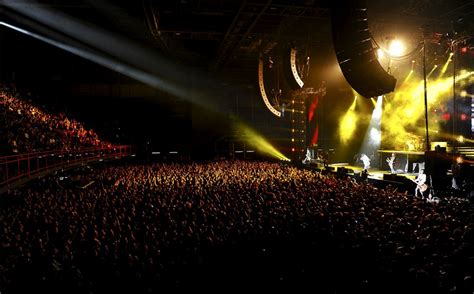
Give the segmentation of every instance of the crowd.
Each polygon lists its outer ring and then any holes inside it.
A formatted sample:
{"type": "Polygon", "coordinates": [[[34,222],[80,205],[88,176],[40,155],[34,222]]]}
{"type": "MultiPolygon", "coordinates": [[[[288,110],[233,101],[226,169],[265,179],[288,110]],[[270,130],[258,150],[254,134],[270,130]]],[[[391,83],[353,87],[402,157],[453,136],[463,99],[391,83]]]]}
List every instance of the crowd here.
{"type": "Polygon", "coordinates": [[[82,147],[105,146],[108,144],[101,141],[96,133],[91,129],[86,129],[83,124],[73,119],[69,118],[63,113],[57,115],[51,114],[36,106],[29,100],[24,98],[12,88],[4,87],[0,89],[0,117],[2,129],[0,133],[0,142],[2,142],[2,146],[8,146],[7,150],[1,150],[2,154],[9,153],[17,154],[48,150],[69,150],[78,149],[82,147]]]}
{"type": "Polygon", "coordinates": [[[218,291],[278,291],[332,293],[472,293],[474,264],[472,208],[469,202],[456,199],[446,199],[436,203],[429,203],[391,188],[379,189],[367,184],[278,163],[234,161],[221,161],[209,163],[106,166],[81,174],[81,187],[72,181],[60,180],[59,175],[43,178],[20,189],[9,191],[0,198],[1,251],[0,256],[0,292],[5,293],[22,292],[101,293],[105,292],[152,293],[169,290],[218,291]]]}

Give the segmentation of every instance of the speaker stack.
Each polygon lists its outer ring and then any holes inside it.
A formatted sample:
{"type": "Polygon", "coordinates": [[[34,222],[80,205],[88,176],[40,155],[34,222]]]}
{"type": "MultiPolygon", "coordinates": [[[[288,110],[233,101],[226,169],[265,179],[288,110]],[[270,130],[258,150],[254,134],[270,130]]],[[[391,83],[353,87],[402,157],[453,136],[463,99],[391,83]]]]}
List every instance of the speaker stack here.
{"type": "Polygon", "coordinates": [[[339,65],[345,78],[354,90],[364,97],[368,98],[382,95],[393,91],[396,83],[396,79],[385,71],[377,59],[376,50],[373,46],[367,20],[367,5],[365,0],[338,0],[332,1],[331,8],[331,16],[333,41],[339,65]]]}

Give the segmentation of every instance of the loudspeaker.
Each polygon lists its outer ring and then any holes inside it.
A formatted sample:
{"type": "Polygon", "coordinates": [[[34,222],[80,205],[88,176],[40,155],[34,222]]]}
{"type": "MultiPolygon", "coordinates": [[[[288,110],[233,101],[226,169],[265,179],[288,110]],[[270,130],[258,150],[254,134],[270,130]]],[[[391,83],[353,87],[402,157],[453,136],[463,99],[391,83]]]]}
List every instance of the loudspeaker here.
{"type": "Polygon", "coordinates": [[[434,178],[446,178],[447,171],[450,169],[452,162],[451,158],[446,155],[446,152],[430,151],[425,151],[425,173],[432,176],[434,178]]]}
{"type": "Polygon", "coordinates": [[[334,0],[331,7],[332,36],[338,62],[344,76],[353,89],[364,97],[368,98],[382,95],[393,91],[396,83],[396,79],[385,71],[378,60],[375,49],[372,45],[372,40],[367,21],[367,9],[366,0],[334,0]]]}

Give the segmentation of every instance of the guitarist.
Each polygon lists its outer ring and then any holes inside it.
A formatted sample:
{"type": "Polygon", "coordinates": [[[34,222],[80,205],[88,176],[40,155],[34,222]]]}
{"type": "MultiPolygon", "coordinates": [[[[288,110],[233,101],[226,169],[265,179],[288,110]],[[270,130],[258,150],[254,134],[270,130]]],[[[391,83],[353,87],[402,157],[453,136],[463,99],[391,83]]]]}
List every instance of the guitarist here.
{"type": "Polygon", "coordinates": [[[427,177],[428,176],[424,173],[424,169],[420,169],[420,171],[417,177],[414,181],[417,185],[416,189],[415,190],[415,197],[418,196],[418,192],[420,192],[422,198],[424,198],[423,192],[426,191],[427,187],[426,183],[427,177]]]}
{"type": "Polygon", "coordinates": [[[392,153],[390,158],[387,158],[386,160],[390,168],[390,170],[392,174],[396,173],[395,168],[394,170],[394,165],[396,158],[395,153],[392,153]]]}

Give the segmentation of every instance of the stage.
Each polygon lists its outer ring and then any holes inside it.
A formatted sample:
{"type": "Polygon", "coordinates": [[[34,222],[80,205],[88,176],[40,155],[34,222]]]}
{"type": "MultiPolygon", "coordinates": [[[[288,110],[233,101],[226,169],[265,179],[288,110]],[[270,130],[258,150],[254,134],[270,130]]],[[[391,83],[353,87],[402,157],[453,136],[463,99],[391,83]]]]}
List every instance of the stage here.
{"type": "MultiPolygon", "coordinates": [[[[387,180],[388,177],[392,180],[396,177],[403,177],[413,181],[417,177],[418,173],[406,173],[402,171],[397,172],[392,174],[389,170],[383,170],[376,168],[368,168],[368,178],[376,180],[387,180]],[[384,177],[385,174],[385,179],[384,177]]],[[[351,165],[347,163],[335,163],[333,164],[329,164],[329,166],[333,171],[338,172],[343,172],[348,174],[352,176],[352,175],[356,176],[360,175],[363,169],[362,164],[361,166],[351,165]]]]}
{"type": "MultiPolygon", "coordinates": [[[[377,150],[377,155],[372,160],[372,167],[368,169],[368,179],[401,182],[406,182],[403,178],[413,180],[417,177],[419,170],[425,168],[425,152],[418,151],[382,150],[377,150]],[[394,172],[391,172],[388,161],[391,156],[393,156],[393,166],[394,172]]],[[[344,173],[356,176],[360,175],[363,169],[363,165],[346,163],[335,163],[328,165],[336,172],[344,173]]]]}
{"type": "MultiPolygon", "coordinates": [[[[340,162],[327,164],[322,160],[309,160],[305,164],[322,171],[326,170],[335,174],[340,177],[348,176],[353,178],[357,181],[367,181],[370,183],[382,188],[388,185],[395,186],[401,191],[409,191],[417,186],[414,182],[422,169],[427,176],[427,182],[430,188],[440,190],[450,190],[453,184],[452,181],[453,178],[452,165],[454,159],[458,160],[462,156],[467,159],[466,153],[457,153],[451,149],[447,150],[443,148],[426,152],[418,151],[378,150],[371,154],[370,161],[371,166],[368,170],[368,176],[362,173],[364,168],[363,163],[359,154],[353,158],[353,162],[340,162]]],[[[465,179],[472,171],[472,161],[465,159],[463,167],[465,179]]]]}

